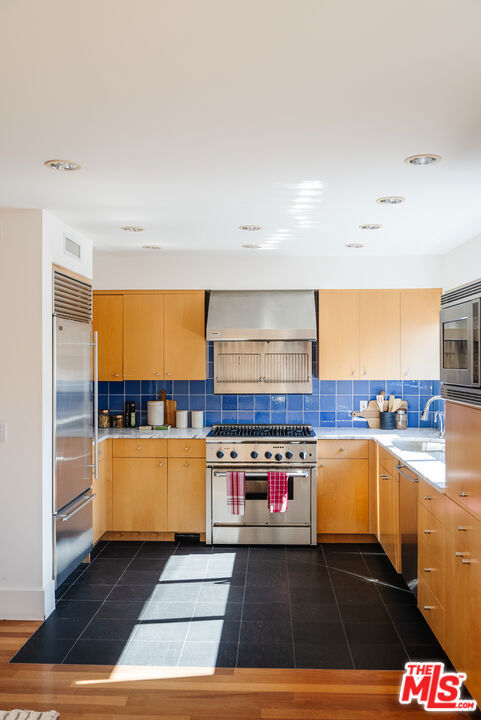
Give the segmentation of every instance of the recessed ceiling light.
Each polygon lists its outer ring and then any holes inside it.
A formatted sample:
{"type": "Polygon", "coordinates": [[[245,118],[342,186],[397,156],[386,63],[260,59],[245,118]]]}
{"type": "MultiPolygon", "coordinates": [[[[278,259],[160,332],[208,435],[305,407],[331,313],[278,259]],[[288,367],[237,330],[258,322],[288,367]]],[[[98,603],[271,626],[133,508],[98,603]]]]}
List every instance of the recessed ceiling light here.
{"type": "Polygon", "coordinates": [[[400,196],[384,196],[386,197],[381,197],[376,200],[377,203],[384,205],[394,205],[399,204],[405,202],[405,198],[400,196]]]}
{"type": "Polygon", "coordinates": [[[383,228],[383,226],[379,224],[363,224],[359,226],[360,229],[365,230],[378,230],[383,228]]]}
{"type": "Polygon", "coordinates": [[[81,169],[81,165],[75,162],[66,160],[57,159],[53,159],[44,162],[44,165],[52,169],[60,171],[75,171],[81,169]]]}
{"type": "Polygon", "coordinates": [[[349,248],[358,249],[366,247],[363,245],[365,244],[357,243],[348,243],[344,245],[346,246],[344,247],[349,248]]]}
{"type": "Polygon", "coordinates": [[[250,249],[254,250],[261,249],[261,245],[255,244],[244,244],[241,246],[245,249],[250,249]]]}
{"type": "Polygon", "coordinates": [[[411,165],[420,166],[433,164],[438,163],[442,159],[440,155],[432,154],[417,154],[405,158],[404,162],[411,165]]]}
{"type": "Polygon", "coordinates": [[[163,247],[159,245],[141,245],[142,249],[149,250],[163,250],[163,247]]]}
{"type": "Polygon", "coordinates": [[[121,229],[122,231],[135,233],[144,231],[144,228],[139,226],[133,226],[127,225],[129,226],[122,226],[121,229]]]}
{"type": "Polygon", "coordinates": [[[242,230],[251,232],[252,231],[258,231],[262,229],[262,226],[258,225],[250,224],[245,224],[247,225],[243,225],[239,226],[239,229],[242,230]]]}

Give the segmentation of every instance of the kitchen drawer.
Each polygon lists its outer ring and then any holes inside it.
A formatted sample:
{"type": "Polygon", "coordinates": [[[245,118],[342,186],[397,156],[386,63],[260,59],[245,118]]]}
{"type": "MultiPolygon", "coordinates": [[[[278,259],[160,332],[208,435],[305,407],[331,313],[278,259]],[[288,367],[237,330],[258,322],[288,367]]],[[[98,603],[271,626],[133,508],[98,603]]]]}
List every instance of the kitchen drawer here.
{"type": "Polygon", "coordinates": [[[446,528],[433,514],[422,505],[419,505],[419,511],[418,524],[419,532],[418,555],[418,575],[429,587],[444,607],[445,600],[445,568],[446,546],[446,528]]]}
{"type": "Polygon", "coordinates": [[[453,533],[454,537],[454,543],[456,551],[463,552],[481,557],[481,521],[458,505],[447,498],[446,515],[446,526],[449,532],[453,533]]]}
{"type": "Polygon", "coordinates": [[[446,523],[448,512],[448,504],[451,502],[442,491],[438,490],[424,480],[420,478],[419,487],[419,503],[425,507],[430,512],[443,523],[446,523]]]}
{"type": "Polygon", "coordinates": [[[396,465],[402,462],[383,447],[379,446],[379,464],[383,466],[384,470],[393,476],[397,475],[396,465]]]}
{"type": "Polygon", "coordinates": [[[167,454],[167,440],[163,439],[115,439],[113,442],[113,457],[139,457],[152,458],[165,457],[167,454]]]}
{"type": "Polygon", "coordinates": [[[344,458],[367,459],[369,454],[369,445],[367,440],[318,440],[318,458],[329,459],[340,459],[344,458]]]}
{"type": "Polygon", "coordinates": [[[444,635],[445,613],[443,606],[426,583],[421,579],[419,579],[418,590],[418,607],[442,646],[444,642],[444,635]]]}
{"type": "Polygon", "coordinates": [[[196,458],[205,458],[206,453],[205,444],[205,440],[201,439],[168,439],[168,457],[177,458],[189,457],[196,458]]]}

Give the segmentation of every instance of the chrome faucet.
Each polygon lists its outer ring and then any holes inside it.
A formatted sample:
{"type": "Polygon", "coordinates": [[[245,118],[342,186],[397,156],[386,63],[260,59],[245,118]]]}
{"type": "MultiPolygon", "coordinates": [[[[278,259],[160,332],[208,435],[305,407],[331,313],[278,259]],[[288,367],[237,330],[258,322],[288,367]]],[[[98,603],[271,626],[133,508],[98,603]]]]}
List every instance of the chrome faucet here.
{"type": "MultiPolygon", "coordinates": [[[[421,416],[421,420],[427,420],[429,406],[434,402],[438,400],[445,400],[442,396],[436,395],[428,399],[425,406],[421,416]]],[[[439,438],[445,438],[444,425],[444,416],[442,412],[438,410],[435,414],[435,423],[439,417],[440,429],[439,438]]]]}

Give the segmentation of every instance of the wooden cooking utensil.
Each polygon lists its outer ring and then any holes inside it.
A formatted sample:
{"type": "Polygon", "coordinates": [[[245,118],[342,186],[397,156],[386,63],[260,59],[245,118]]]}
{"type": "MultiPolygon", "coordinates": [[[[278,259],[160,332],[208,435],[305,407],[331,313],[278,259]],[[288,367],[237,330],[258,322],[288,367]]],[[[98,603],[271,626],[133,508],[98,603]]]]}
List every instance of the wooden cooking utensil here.
{"type": "Polygon", "coordinates": [[[395,397],[395,396],[391,394],[389,397],[389,412],[393,412],[393,405],[395,397]]]}

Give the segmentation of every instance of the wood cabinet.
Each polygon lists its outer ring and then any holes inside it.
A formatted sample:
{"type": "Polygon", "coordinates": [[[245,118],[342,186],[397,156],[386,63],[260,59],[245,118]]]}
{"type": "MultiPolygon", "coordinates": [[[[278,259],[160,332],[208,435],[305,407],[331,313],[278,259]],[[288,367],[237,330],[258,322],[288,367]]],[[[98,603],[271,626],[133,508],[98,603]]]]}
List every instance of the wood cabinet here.
{"type": "Polygon", "coordinates": [[[178,293],[164,296],[164,373],[165,379],[180,379],[201,380],[205,378],[205,328],[204,293],[178,293]]]}
{"type": "Polygon", "coordinates": [[[421,290],[401,290],[401,307],[400,311],[401,327],[400,343],[401,351],[401,378],[405,380],[439,378],[440,341],[439,334],[440,289],[423,289],[421,290]]]}
{"type": "Polygon", "coordinates": [[[92,513],[93,543],[95,544],[111,527],[111,495],[112,487],[111,485],[112,475],[111,439],[107,439],[99,445],[99,469],[97,478],[92,477],[92,491],[96,496],[92,502],[92,513]]]}
{"type": "Polygon", "coordinates": [[[318,355],[319,377],[333,380],[342,379],[359,379],[359,291],[339,290],[319,290],[319,308],[318,355]]]}
{"type": "Polygon", "coordinates": [[[168,530],[167,521],[167,458],[114,458],[113,460],[113,491],[112,496],[113,514],[112,529],[118,531],[129,531],[160,532],[168,530]]]}
{"type": "Polygon", "coordinates": [[[360,292],[360,379],[374,379],[383,378],[396,379],[400,377],[400,292],[387,290],[372,290],[360,292]]]}
{"type": "Polygon", "coordinates": [[[446,581],[445,574],[446,536],[445,527],[441,521],[420,502],[418,506],[418,578],[427,584],[438,600],[440,605],[444,608],[445,602],[445,585],[446,581]]]}
{"type": "Polygon", "coordinates": [[[369,533],[369,494],[368,459],[324,459],[318,469],[317,502],[317,533],[369,533]]]}
{"type": "Polygon", "coordinates": [[[379,534],[378,539],[397,572],[401,572],[401,555],[400,540],[399,517],[399,477],[398,473],[391,473],[380,464],[379,469],[378,502],[379,506],[379,534]]]}
{"type": "Polygon", "coordinates": [[[123,295],[102,295],[94,296],[93,309],[93,330],[98,332],[99,350],[99,381],[122,381],[123,375],[123,295]]]}
{"type": "Polygon", "coordinates": [[[206,481],[205,474],[205,460],[198,458],[169,458],[168,522],[169,528],[173,532],[196,533],[205,532],[206,513],[205,492],[206,481]]]}
{"type": "Polygon", "coordinates": [[[152,294],[130,294],[124,296],[124,350],[124,379],[142,380],[163,379],[163,355],[164,349],[163,316],[164,299],[162,295],[152,294]]]}
{"type": "Polygon", "coordinates": [[[481,436],[481,409],[457,404],[450,402],[446,402],[446,494],[452,499],[463,507],[481,518],[481,444],[478,440],[481,436]]]}
{"type": "Polygon", "coordinates": [[[319,378],[340,380],[389,378],[394,379],[434,379],[439,377],[439,328],[440,288],[411,290],[319,290],[319,378]]]}
{"type": "Polygon", "coordinates": [[[113,439],[113,457],[148,457],[153,458],[160,457],[165,457],[167,453],[168,440],[159,438],[160,439],[113,439]]]}

